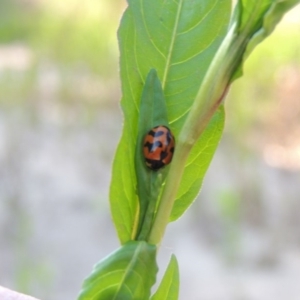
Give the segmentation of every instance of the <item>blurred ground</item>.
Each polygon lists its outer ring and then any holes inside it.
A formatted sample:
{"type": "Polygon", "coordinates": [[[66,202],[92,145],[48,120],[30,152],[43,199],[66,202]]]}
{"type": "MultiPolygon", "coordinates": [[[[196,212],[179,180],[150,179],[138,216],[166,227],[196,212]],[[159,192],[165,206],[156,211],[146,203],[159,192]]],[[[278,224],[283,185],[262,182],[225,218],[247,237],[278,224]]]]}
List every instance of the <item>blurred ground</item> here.
{"type": "MultiPolygon", "coordinates": [[[[122,1],[76,1],[0,0],[0,11],[0,284],[46,300],[62,300],[75,299],[84,278],[91,271],[92,265],[119,246],[109,213],[108,196],[111,162],[121,132],[122,116],[119,108],[120,88],[118,77],[116,30],[124,5],[122,1]]],[[[181,287],[181,299],[200,300],[298,300],[300,296],[300,60],[300,8],[296,7],[285,19],[270,38],[256,50],[247,64],[244,77],[235,83],[227,99],[227,121],[224,136],[206,177],[201,194],[190,210],[177,222],[169,226],[159,257],[161,269],[165,267],[172,252],[176,254],[180,265],[181,287]]]]}

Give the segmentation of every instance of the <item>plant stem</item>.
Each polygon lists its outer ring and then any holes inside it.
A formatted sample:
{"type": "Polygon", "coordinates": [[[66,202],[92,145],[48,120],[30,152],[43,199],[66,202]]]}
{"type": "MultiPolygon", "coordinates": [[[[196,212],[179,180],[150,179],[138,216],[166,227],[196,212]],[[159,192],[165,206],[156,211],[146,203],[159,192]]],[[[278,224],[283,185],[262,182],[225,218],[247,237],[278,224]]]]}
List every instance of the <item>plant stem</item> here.
{"type": "Polygon", "coordinates": [[[152,244],[159,244],[163,236],[170,217],[180,183],[184,170],[186,161],[191,150],[196,141],[197,141],[221,103],[227,91],[232,75],[235,71],[238,59],[237,55],[241,49],[240,48],[244,41],[243,39],[239,39],[234,32],[236,26],[232,26],[217,53],[207,73],[195,99],[194,103],[181,131],[178,140],[173,158],[158,208],[149,237],[148,242],[152,244]]]}
{"type": "Polygon", "coordinates": [[[189,145],[180,145],[180,141],[177,142],[178,147],[175,152],[169,171],[166,183],[162,194],[157,213],[156,213],[151,232],[150,233],[148,241],[151,244],[158,244],[162,238],[164,234],[165,229],[169,221],[169,219],[176,196],[184,170],[185,162],[188,156],[190,148],[189,145]]]}
{"type": "Polygon", "coordinates": [[[143,241],[147,240],[148,236],[150,232],[155,213],[156,208],[159,195],[160,188],[162,184],[162,176],[154,176],[153,172],[152,171],[151,181],[152,181],[150,185],[154,187],[150,189],[150,195],[149,195],[147,208],[139,230],[137,236],[136,240],[143,240],[143,241]],[[155,184],[152,183],[154,182],[155,184]]]}

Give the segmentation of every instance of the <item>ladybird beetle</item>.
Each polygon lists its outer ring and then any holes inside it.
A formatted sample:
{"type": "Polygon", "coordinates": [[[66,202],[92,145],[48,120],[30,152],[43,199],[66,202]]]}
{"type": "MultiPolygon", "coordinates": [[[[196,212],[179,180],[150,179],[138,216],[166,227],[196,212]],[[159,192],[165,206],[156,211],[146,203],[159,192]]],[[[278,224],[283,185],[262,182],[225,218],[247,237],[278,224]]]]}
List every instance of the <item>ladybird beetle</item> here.
{"type": "Polygon", "coordinates": [[[145,135],[143,143],[143,154],[145,158],[146,164],[147,167],[153,170],[157,170],[163,167],[171,162],[173,155],[175,144],[175,140],[173,135],[168,127],[161,125],[153,128],[145,135]]]}

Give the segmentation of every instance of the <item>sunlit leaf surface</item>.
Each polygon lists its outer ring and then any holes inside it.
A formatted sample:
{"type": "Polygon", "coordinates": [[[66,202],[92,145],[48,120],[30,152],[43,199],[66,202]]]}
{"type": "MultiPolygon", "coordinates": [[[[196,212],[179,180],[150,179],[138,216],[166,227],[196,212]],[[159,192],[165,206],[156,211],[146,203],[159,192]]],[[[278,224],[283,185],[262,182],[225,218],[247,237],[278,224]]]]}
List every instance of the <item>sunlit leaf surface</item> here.
{"type": "MultiPolygon", "coordinates": [[[[134,155],[137,130],[138,109],[142,90],[146,76],[151,68],[156,69],[163,88],[166,100],[170,126],[176,138],[181,128],[209,65],[225,33],[230,15],[231,1],[227,0],[181,0],[177,1],[167,0],[138,1],[134,0],[129,0],[129,5],[123,17],[119,30],[119,39],[121,55],[121,73],[123,97],[121,102],[125,119],[123,133],[115,159],[110,196],[112,213],[119,237],[123,243],[132,237],[132,232],[136,227],[137,198],[135,193],[136,181],[134,170],[134,155]]],[[[203,141],[198,143],[188,163],[193,162],[189,167],[194,175],[201,176],[195,179],[193,188],[199,190],[203,176],[212,156],[203,157],[195,153],[204,153],[209,145],[212,152],[216,147],[223,123],[223,117],[222,112],[216,115],[211,126],[210,133],[218,132],[216,137],[210,138],[210,142],[203,141]]],[[[189,193],[189,188],[183,183],[180,189],[186,196],[178,196],[182,199],[180,214],[191,203],[198,191],[189,193]]],[[[184,178],[183,182],[188,182],[184,178]]]]}
{"type": "Polygon", "coordinates": [[[155,281],[157,270],[155,258],[156,256],[156,247],[145,242],[135,242],[131,241],[122,246],[121,248],[97,264],[89,277],[84,281],[82,290],[79,296],[78,300],[134,300],[149,299],[150,295],[150,290],[155,281]]]}

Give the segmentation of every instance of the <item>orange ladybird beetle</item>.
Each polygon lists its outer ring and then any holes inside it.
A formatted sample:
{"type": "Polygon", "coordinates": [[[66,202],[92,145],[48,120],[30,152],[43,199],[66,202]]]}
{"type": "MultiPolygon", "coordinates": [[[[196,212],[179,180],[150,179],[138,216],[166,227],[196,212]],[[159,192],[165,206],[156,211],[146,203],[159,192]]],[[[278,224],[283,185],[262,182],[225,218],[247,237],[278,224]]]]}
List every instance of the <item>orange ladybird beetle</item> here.
{"type": "Polygon", "coordinates": [[[153,170],[157,170],[163,167],[171,162],[173,155],[175,144],[175,139],[169,128],[165,126],[161,125],[153,128],[145,135],[143,143],[143,154],[145,158],[146,164],[147,167],[153,170]]]}

